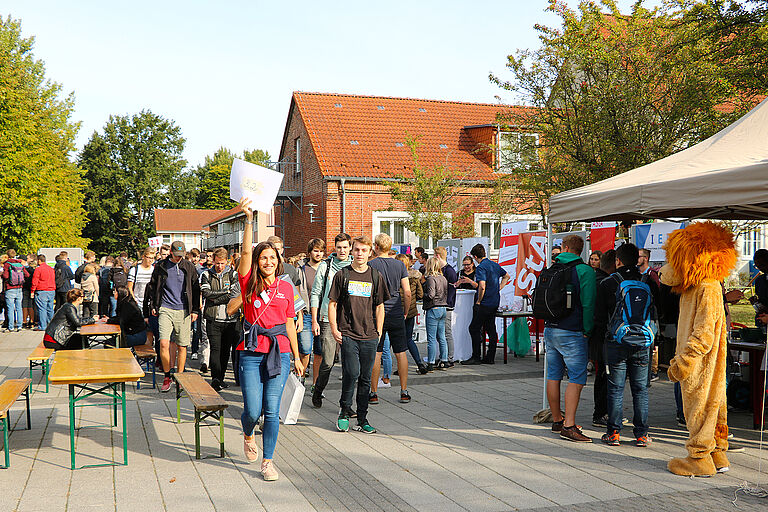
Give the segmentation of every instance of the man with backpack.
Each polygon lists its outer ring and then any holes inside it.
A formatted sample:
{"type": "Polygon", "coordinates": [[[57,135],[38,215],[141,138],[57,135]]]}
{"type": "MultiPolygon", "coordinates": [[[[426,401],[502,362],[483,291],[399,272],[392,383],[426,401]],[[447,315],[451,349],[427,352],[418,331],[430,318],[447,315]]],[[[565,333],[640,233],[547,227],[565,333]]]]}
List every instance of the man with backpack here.
{"type": "Polygon", "coordinates": [[[349,431],[349,419],[355,415],[351,408],[357,383],[357,431],[368,434],[375,433],[376,429],[369,424],[367,417],[372,370],[385,320],[385,303],[390,297],[385,280],[379,271],[368,265],[368,258],[372,250],[373,242],[366,236],[354,238],[352,249],[353,259],[351,265],[344,267],[334,276],[329,294],[328,317],[333,337],[336,343],[341,344],[342,388],[337,428],[341,432],[349,431]]]}
{"type": "Polygon", "coordinates": [[[99,290],[99,316],[111,316],[111,299],[113,295],[110,282],[110,274],[114,264],[114,258],[111,256],[107,256],[104,265],[98,270],[99,290]]]}
{"type": "Polygon", "coordinates": [[[67,303],[66,298],[67,292],[73,288],[72,279],[74,279],[74,275],[69,265],[68,256],[67,252],[63,251],[56,257],[56,262],[54,267],[56,291],[56,304],[55,309],[57,310],[63,305],[67,303]]]}
{"type": "Polygon", "coordinates": [[[84,259],[85,260],[76,270],[74,274],[74,279],[76,284],[81,284],[82,278],[86,265],[95,263],[95,252],[90,250],[85,252],[84,259]]]}
{"type": "Polygon", "coordinates": [[[591,442],[590,438],[583,435],[575,420],[579,399],[587,377],[588,339],[593,329],[596,282],[594,270],[580,258],[585,241],[577,235],[565,236],[562,245],[562,252],[556,256],[553,265],[540,274],[533,298],[534,316],[545,320],[544,338],[546,350],[546,393],[553,420],[552,431],[560,434],[562,438],[577,442],[591,442]],[[561,382],[567,366],[569,382],[565,392],[565,416],[561,416],[560,395],[561,382]]]}
{"type": "Polygon", "coordinates": [[[3,277],[6,307],[6,311],[9,319],[8,326],[8,332],[14,331],[18,332],[21,331],[23,320],[23,310],[22,306],[23,290],[25,279],[29,278],[29,273],[25,266],[25,261],[16,257],[16,251],[10,248],[6,253],[8,257],[7,261],[4,263],[2,277],[3,277]]]}
{"type": "Polygon", "coordinates": [[[319,368],[312,390],[312,405],[317,408],[322,407],[323,392],[328,382],[335,358],[337,343],[331,331],[328,314],[328,294],[335,275],[341,269],[351,264],[350,247],[351,237],[345,233],[340,233],[335,238],[335,253],[318,265],[310,294],[310,309],[312,317],[312,331],[314,336],[319,336],[319,342],[313,349],[315,356],[313,364],[319,368]]]}
{"type": "Polygon", "coordinates": [[[598,287],[595,315],[596,329],[606,331],[604,351],[608,386],[607,394],[608,416],[607,432],[602,437],[602,441],[612,447],[621,444],[619,435],[622,425],[623,401],[625,381],[628,375],[633,398],[634,415],[633,420],[634,427],[633,432],[637,447],[646,447],[650,441],[648,434],[648,392],[649,348],[653,343],[658,329],[655,305],[658,289],[656,283],[646,274],[641,274],[637,267],[639,252],[634,244],[624,244],[616,250],[616,271],[602,281],[598,287]]]}

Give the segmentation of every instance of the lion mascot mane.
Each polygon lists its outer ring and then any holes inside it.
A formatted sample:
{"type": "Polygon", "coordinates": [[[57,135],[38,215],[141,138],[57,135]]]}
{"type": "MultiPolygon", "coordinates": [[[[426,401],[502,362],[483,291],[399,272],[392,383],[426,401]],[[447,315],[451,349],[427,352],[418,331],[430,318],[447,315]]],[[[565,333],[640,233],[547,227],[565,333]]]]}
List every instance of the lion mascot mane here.
{"type": "Polygon", "coordinates": [[[681,383],[683,408],[689,435],[686,445],[688,456],[684,458],[675,458],[669,461],[668,468],[673,474],[689,476],[709,476],[729,470],[729,463],[725,453],[728,447],[726,384],[727,329],[721,282],[727,278],[737,259],[734,235],[724,227],[712,222],[700,222],[672,232],[664,246],[668,263],[661,270],[661,281],[680,295],[680,311],[677,329],[676,351],[668,370],[669,380],[681,383]]]}

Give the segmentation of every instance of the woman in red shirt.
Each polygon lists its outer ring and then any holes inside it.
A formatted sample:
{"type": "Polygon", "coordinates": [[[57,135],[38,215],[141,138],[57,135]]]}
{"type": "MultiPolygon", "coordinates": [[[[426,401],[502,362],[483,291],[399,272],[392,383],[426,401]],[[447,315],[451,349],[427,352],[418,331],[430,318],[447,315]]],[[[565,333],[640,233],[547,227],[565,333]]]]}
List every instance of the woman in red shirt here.
{"type": "Polygon", "coordinates": [[[292,284],[276,278],[283,273],[283,265],[279,253],[270,242],[261,242],[252,250],[253,226],[253,212],[250,207],[250,200],[243,198],[239,204],[247,219],[243,234],[242,249],[238,270],[245,319],[243,327],[244,339],[237,348],[240,352],[239,364],[240,380],[244,403],[244,408],[241,418],[244,435],[244,452],[249,463],[258,460],[258,450],[254,436],[254,429],[263,410],[264,424],[262,429],[263,445],[263,457],[261,469],[264,480],[271,481],[279,479],[272,461],[279,430],[279,411],[283,389],[290,372],[290,354],[294,356],[294,366],[298,375],[303,375],[304,369],[300,357],[294,320],[294,296],[292,284]]]}

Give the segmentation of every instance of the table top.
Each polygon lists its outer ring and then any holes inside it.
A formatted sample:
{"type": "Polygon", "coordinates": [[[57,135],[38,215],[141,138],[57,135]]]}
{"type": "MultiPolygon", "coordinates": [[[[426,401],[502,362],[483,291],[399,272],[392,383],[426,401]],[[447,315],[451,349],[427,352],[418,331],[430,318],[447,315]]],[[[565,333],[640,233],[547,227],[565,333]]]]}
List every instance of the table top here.
{"type": "Polygon", "coordinates": [[[521,311],[515,312],[517,311],[506,310],[508,311],[497,311],[495,315],[497,317],[519,318],[520,317],[529,317],[533,316],[533,313],[529,311],[521,311]]]}
{"type": "Polygon", "coordinates": [[[81,335],[88,336],[109,335],[113,335],[120,334],[121,330],[119,324],[109,324],[100,322],[96,322],[98,323],[81,326],[80,331],[81,335]]]}
{"type": "Polygon", "coordinates": [[[57,350],[48,377],[51,384],[76,384],[135,381],[143,377],[144,373],[129,348],[119,348],[115,349],[85,350],[57,350]]]}
{"type": "Polygon", "coordinates": [[[728,348],[736,350],[759,350],[766,351],[766,343],[754,342],[748,342],[737,340],[733,340],[728,342],[728,348]]]}

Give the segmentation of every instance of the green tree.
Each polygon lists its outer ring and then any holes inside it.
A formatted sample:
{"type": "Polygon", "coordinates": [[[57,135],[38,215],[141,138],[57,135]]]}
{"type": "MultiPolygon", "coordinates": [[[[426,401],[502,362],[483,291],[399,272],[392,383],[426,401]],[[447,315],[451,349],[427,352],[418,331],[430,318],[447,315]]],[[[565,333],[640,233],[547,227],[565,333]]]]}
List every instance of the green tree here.
{"type": "Polygon", "coordinates": [[[268,152],[259,149],[251,150],[244,150],[242,158],[225,147],[221,147],[211,156],[206,156],[204,163],[198,166],[195,173],[199,182],[199,188],[196,201],[198,207],[210,209],[230,209],[238,204],[229,198],[229,182],[231,169],[234,158],[237,158],[266,167],[270,161],[270,156],[268,152]]]}
{"type": "Polygon", "coordinates": [[[411,154],[413,165],[410,172],[391,175],[397,180],[385,182],[393,201],[389,209],[403,209],[411,215],[404,223],[405,228],[417,236],[426,239],[431,237],[436,241],[452,234],[456,236],[472,236],[471,229],[467,227],[466,219],[471,213],[465,207],[468,201],[467,187],[463,178],[458,176],[456,171],[441,164],[425,167],[420,163],[418,152],[419,142],[417,137],[406,134],[406,142],[411,154]]]}
{"type": "Polygon", "coordinates": [[[569,9],[562,1],[550,0],[549,10],[560,16],[562,27],[536,26],[542,46],[534,50],[520,50],[507,58],[512,79],[507,82],[493,75],[490,79],[533,108],[499,117],[509,131],[539,134],[535,137],[519,137],[510,141],[507,148],[501,148],[500,170],[508,175],[513,189],[527,201],[528,211],[543,213],[552,194],[595,182],[660,159],[699,141],[725,126],[730,119],[718,107],[736,92],[720,67],[697,57],[711,51],[711,41],[691,38],[692,28],[680,22],[680,12],[667,7],[647,10],[641,1],[634,3],[630,15],[623,15],[613,0],[580,2],[578,10],[569,9]]]}
{"type": "Polygon", "coordinates": [[[185,140],[175,122],[145,110],[131,116],[111,116],[101,133],[94,133],[79,155],[79,165],[86,171],[85,175],[88,185],[86,191],[86,206],[89,216],[89,221],[83,232],[93,240],[92,248],[99,252],[112,253],[123,250],[136,251],[146,244],[147,238],[154,234],[154,209],[167,207],[173,203],[170,184],[182,178],[186,162],[182,156],[185,140]]]}
{"type": "Polygon", "coordinates": [[[33,251],[44,246],[85,246],[88,241],[80,236],[85,222],[85,212],[82,207],[83,197],[81,172],[68,160],[68,153],[74,149],[74,139],[80,124],[70,121],[74,106],[74,95],[61,98],[62,86],[46,78],[44,63],[34,58],[33,52],[34,38],[23,38],[20,21],[0,17],[0,174],[2,181],[0,188],[0,247],[12,247],[21,252],[33,251]]]}

